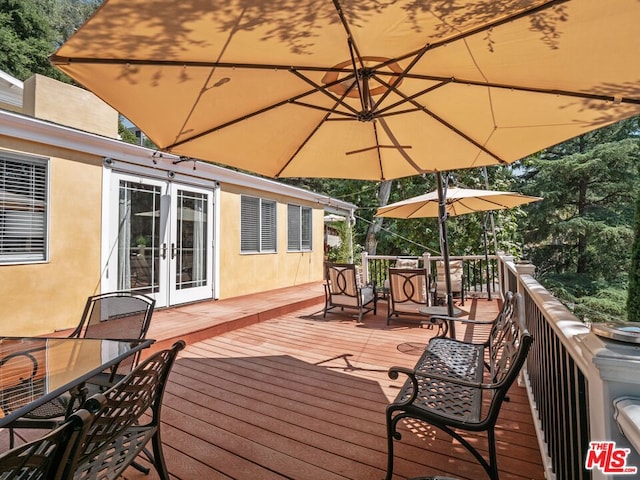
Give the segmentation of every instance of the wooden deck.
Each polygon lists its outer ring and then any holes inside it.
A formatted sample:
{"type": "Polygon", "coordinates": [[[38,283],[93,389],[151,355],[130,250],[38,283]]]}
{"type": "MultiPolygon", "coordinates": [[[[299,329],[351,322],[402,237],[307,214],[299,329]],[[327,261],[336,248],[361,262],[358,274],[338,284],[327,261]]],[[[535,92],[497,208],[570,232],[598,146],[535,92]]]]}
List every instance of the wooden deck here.
{"type": "MultiPolygon", "coordinates": [[[[175,338],[186,338],[189,344],[176,362],[164,397],[162,434],[167,464],[173,479],[301,480],[380,480],[385,476],[386,462],[385,408],[402,382],[390,380],[385,372],[392,365],[413,366],[421,347],[434,332],[410,323],[386,323],[386,304],[380,301],[378,316],[367,315],[360,326],[347,315],[332,313],[323,318],[321,304],[322,286],[314,284],[240,299],[201,303],[155,312],[150,338],[157,338],[160,346],[171,343],[175,338]]],[[[406,425],[402,441],[396,443],[396,480],[437,474],[472,480],[488,478],[464,448],[427,424],[406,425]]],[[[544,479],[543,469],[524,388],[514,386],[501,414],[497,434],[501,480],[544,479]]],[[[476,318],[494,318],[499,302],[469,299],[463,309],[476,318]]],[[[147,477],[131,469],[125,475],[130,479],[156,479],[154,472],[147,477]]],[[[478,333],[459,329],[458,336],[478,333]]],[[[473,442],[485,440],[479,434],[473,442]]]]}

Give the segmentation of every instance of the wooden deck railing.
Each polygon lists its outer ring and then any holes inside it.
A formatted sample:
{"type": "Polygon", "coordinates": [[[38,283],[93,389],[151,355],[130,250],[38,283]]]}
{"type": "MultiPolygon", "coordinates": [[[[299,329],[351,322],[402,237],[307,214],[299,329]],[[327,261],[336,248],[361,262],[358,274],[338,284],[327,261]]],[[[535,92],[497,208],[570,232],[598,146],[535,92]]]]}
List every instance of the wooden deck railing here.
{"type": "Polygon", "coordinates": [[[526,364],[524,375],[534,415],[538,421],[539,437],[543,458],[547,460],[547,468],[556,480],[592,480],[592,472],[584,467],[590,439],[590,418],[588,400],[588,370],[573,338],[576,331],[587,332],[586,327],[530,275],[531,271],[526,275],[520,276],[516,265],[505,263],[510,286],[517,280],[517,289],[523,294],[528,327],[534,339],[526,364]]]}
{"type": "MultiPolygon", "coordinates": [[[[481,296],[490,298],[499,296],[499,283],[498,260],[496,255],[483,256],[479,255],[471,255],[467,256],[451,256],[450,260],[463,260],[465,291],[475,296],[481,296]]],[[[434,256],[427,254],[420,256],[401,256],[379,255],[370,255],[362,253],[362,265],[365,281],[374,282],[379,286],[384,284],[387,277],[389,267],[393,267],[397,259],[417,259],[421,268],[426,268],[431,278],[436,278],[436,262],[442,260],[442,256],[434,256]]]]}

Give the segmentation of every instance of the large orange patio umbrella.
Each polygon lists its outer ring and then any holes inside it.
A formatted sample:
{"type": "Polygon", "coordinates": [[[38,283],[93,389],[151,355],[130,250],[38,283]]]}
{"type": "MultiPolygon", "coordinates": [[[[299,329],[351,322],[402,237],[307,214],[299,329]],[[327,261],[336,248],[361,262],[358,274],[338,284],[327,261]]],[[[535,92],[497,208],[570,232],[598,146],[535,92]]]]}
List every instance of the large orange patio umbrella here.
{"type": "Polygon", "coordinates": [[[108,0],[51,58],[51,62],[136,124],[163,151],[232,166],[272,177],[325,177],[374,180],[390,179],[422,173],[509,163],[551,145],[640,113],[640,64],[637,60],[637,34],[640,12],[638,0],[404,0],[373,2],[366,0],[195,0],[187,2],[168,0],[108,0]]]}
{"type": "Polygon", "coordinates": [[[636,40],[640,14],[638,0],[402,0],[374,2],[367,0],[195,0],[187,2],[168,0],[106,0],[99,9],[51,58],[51,62],[136,124],[162,151],[231,166],[272,177],[314,177],[385,180],[418,174],[509,163],[556,143],[640,113],[640,64],[637,60],[636,40]]]}

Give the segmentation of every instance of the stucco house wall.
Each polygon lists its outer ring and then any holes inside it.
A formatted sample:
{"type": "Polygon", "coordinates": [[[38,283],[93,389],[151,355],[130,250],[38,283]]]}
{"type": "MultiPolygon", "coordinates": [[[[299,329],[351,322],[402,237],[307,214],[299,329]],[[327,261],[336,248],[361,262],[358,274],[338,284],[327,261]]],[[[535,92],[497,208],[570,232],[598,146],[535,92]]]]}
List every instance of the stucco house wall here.
{"type": "Polygon", "coordinates": [[[49,244],[48,261],[33,263],[0,265],[0,285],[2,285],[0,307],[1,330],[3,335],[40,334],[74,326],[80,317],[87,297],[100,289],[101,159],[94,156],[71,152],[41,144],[36,144],[0,135],[0,150],[49,159],[49,184],[50,192],[48,228],[49,244]]]}
{"type": "Polygon", "coordinates": [[[324,252],[323,248],[324,226],[324,210],[323,206],[288,196],[252,189],[241,188],[230,184],[222,184],[220,199],[221,207],[220,270],[222,278],[220,284],[220,298],[236,296],[322,280],[324,252]],[[278,228],[276,253],[240,253],[240,201],[243,194],[277,201],[277,220],[278,228]],[[313,241],[312,250],[308,252],[287,252],[287,204],[294,204],[313,208],[312,222],[313,230],[313,241]]]}

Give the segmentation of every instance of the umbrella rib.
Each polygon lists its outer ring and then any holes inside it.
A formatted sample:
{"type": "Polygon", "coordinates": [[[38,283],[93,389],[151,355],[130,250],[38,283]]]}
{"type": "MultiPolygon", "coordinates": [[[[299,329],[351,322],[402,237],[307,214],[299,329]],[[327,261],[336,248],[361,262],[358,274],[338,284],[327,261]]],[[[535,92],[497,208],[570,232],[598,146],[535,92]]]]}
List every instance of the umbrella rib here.
{"type": "Polygon", "coordinates": [[[415,101],[415,99],[410,98],[396,88],[392,85],[389,85],[398,95],[402,97],[408,102],[412,104],[419,110],[430,116],[443,125],[476,147],[497,160],[500,164],[507,164],[507,162],[499,156],[495,154],[488,149],[442,118],[430,110],[426,107],[415,101]]]}
{"type": "MultiPolygon", "coordinates": [[[[407,67],[398,75],[396,81],[393,83],[399,84],[406,76],[409,72],[422,57],[430,48],[430,44],[427,44],[419,51],[411,61],[407,67]]],[[[372,110],[376,111],[377,107],[384,101],[391,92],[391,89],[387,89],[372,107],[372,110]]],[[[378,68],[386,65],[384,64],[378,66],[378,68]]],[[[376,79],[380,80],[376,76],[376,79]]]]}
{"type": "MultiPolygon", "coordinates": [[[[279,178],[282,173],[289,166],[296,156],[315,134],[326,120],[331,115],[332,111],[328,111],[324,117],[313,129],[310,133],[298,147],[295,151],[287,161],[282,167],[274,176],[275,178],[279,178]]],[[[342,102],[344,98],[348,93],[350,89],[347,89],[339,100],[334,106],[334,110],[342,102]]]]}
{"type": "Polygon", "coordinates": [[[360,74],[357,64],[359,63],[362,69],[365,67],[363,60],[358,47],[355,41],[348,23],[345,17],[341,6],[339,0],[332,0],[341,23],[347,35],[347,42],[349,49],[354,75],[358,86],[358,92],[363,112],[369,110],[369,101],[370,99],[368,85],[368,79],[360,74]]]}
{"type": "MultiPolygon", "coordinates": [[[[325,84],[327,85],[322,86],[318,84],[306,76],[301,73],[296,69],[289,70],[295,75],[313,87],[315,90],[325,94],[334,101],[339,103],[346,108],[351,111],[354,115],[358,114],[357,110],[345,102],[344,101],[344,97],[340,98],[336,96],[327,89],[337,84],[344,82],[345,80],[349,80],[350,75],[344,78],[325,84]]],[[[350,92],[354,87],[354,83],[348,88],[346,93],[350,92]]]]}
{"type": "Polygon", "coordinates": [[[332,0],[338,14],[340,20],[347,35],[347,40],[355,53],[355,55],[362,66],[362,57],[357,46],[354,41],[353,36],[343,12],[342,7],[340,4],[339,0],[332,0]]]}
{"type": "MultiPolygon", "coordinates": [[[[171,149],[212,133],[253,117],[287,104],[295,104],[298,99],[303,98],[317,92],[317,89],[304,92],[282,101],[277,102],[273,104],[252,112],[201,132],[197,134],[176,142],[165,147],[169,151],[171,149]]],[[[342,113],[335,111],[337,104],[336,104],[333,109],[326,114],[333,113],[342,113]]],[[[337,103],[345,105],[342,99],[334,99],[337,103]]],[[[327,87],[340,82],[336,82],[327,83],[327,87]]],[[[298,73],[294,70],[291,70],[292,73],[298,73]]],[[[344,95],[350,91],[348,88],[344,95]]],[[[302,75],[301,78],[305,79],[302,75]]]]}
{"type": "MultiPolygon", "coordinates": [[[[314,109],[335,114],[344,116],[346,118],[334,119],[337,120],[353,120],[357,119],[357,114],[350,114],[346,112],[342,112],[334,109],[329,108],[298,101],[292,101],[289,103],[296,105],[307,108],[314,109]]],[[[328,118],[327,121],[331,121],[328,118]]]]}
{"type": "MultiPolygon", "coordinates": [[[[407,97],[403,100],[399,101],[387,106],[384,108],[376,111],[376,115],[380,115],[391,109],[395,108],[410,101],[444,86],[453,81],[453,79],[446,79],[448,80],[443,80],[439,83],[407,97]]],[[[388,87],[387,93],[388,93],[395,89],[394,85],[389,84],[376,76],[375,78],[381,83],[388,87]]],[[[380,102],[375,105],[377,106],[380,102]]]]}
{"type": "MultiPolygon", "coordinates": [[[[243,69],[276,70],[292,70],[322,72],[332,72],[353,74],[353,70],[349,68],[339,67],[300,66],[276,64],[240,63],[209,61],[172,60],[150,59],[120,58],[73,57],[64,57],[53,54],[48,58],[54,65],[59,65],[75,63],[80,64],[113,65],[154,66],[185,67],[243,69]]],[[[343,77],[340,81],[344,81],[343,77]]]]}
{"type": "Polygon", "coordinates": [[[530,87],[522,85],[513,85],[462,79],[453,77],[444,77],[427,75],[407,74],[407,78],[422,80],[427,80],[443,82],[443,85],[447,83],[454,83],[472,86],[476,86],[536,93],[550,94],[553,95],[575,97],[592,100],[599,100],[611,102],[640,104],[640,99],[624,97],[619,97],[611,95],[598,94],[576,91],[530,87]]]}

